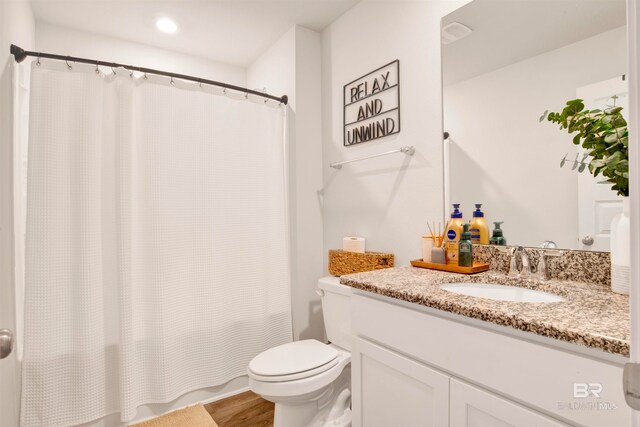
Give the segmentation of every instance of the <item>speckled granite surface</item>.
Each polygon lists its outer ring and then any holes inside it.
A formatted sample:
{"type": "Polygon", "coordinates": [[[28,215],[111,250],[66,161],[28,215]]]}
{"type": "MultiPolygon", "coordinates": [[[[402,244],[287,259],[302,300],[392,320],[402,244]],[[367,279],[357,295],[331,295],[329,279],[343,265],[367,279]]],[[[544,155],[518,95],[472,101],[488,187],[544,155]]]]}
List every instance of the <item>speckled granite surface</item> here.
{"type": "MultiPolygon", "coordinates": [[[[610,288],[611,282],[611,273],[610,254],[606,252],[597,252],[531,248],[526,248],[532,267],[532,271],[535,271],[540,257],[543,252],[557,256],[547,256],[546,260],[548,277],[563,280],[569,280],[597,284],[610,288]]],[[[510,254],[513,246],[506,247],[485,245],[474,245],[474,258],[480,262],[489,263],[492,269],[506,273],[509,269],[510,254]]]]}
{"type": "Polygon", "coordinates": [[[416,268],[407,266],[341,276],[341,283],[351,287],[501,325],[585,346],[628,357],[630,336],[628,296],[615,294],[603,286],[571,281],[557,281],[538,282],[507,277],[504,273],[493,271],[472,275],[463,275],[416,268]],[[519,303],[507,301],[498,301],[461,295],[440,289],[438,285],[457,282],[492,283],[519,286],[543,291],[562,296],[564,301],[552,303],[519,303]]]}

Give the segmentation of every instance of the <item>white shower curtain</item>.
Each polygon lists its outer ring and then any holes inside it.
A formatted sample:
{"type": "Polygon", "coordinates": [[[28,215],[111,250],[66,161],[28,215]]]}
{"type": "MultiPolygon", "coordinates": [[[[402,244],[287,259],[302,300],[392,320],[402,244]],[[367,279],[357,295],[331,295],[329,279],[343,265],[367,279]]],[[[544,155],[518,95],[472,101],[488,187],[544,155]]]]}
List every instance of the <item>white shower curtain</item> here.
{"type": "Polygon", "coordinates": [[[245,374],[248,361],[260,351],[292,340],[291,326],[287,211],[283,135],[284,109],[275,103],[222,94],[219,89],[152,76],[130,77],[126,70],[98,74],[93,66],[43,61],[41,66],[32,66],[27,214],[25,312],[22,418],[23,426],[65,426],[87,422],[118,411],[123,421],[131,420],[140,404],[171,401],[187,391],[218,385],[245,374]]]}

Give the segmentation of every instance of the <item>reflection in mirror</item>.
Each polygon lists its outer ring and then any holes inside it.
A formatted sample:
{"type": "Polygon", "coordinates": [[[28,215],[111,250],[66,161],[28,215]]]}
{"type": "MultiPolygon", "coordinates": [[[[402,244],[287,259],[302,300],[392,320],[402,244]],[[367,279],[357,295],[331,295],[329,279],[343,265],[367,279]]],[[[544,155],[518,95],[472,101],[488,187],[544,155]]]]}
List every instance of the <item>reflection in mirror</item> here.
{"type": "Polygon", "coordinates": [[[622,210],[622,199],[607,185],[597,184],[602,178],[594,178],[586,171],[579,173],[572,163],[576,157],[583,158],[579,147],[572,143],[573,135],[540,117],[546,111],[561,111],[567,102],[578,97],[584,99],[588,110],[613,104],[627,106],[625,0],[574,0],[560,1],[530,0],[474,0],[445,17],[442,22],[444,129],[450,135],[444,144],[445,196],[446,212],[451,211],[451,203],[461,203],[465,221],[470,221],[475,203],[481,203],[488,222],[501,221],[508,243],[526,246],[556,245],[560,248],[603,251],[609,251],[610,220],[622,210]],[[566,154],[567,164],[561,168],[560,163],[566,154]]]}

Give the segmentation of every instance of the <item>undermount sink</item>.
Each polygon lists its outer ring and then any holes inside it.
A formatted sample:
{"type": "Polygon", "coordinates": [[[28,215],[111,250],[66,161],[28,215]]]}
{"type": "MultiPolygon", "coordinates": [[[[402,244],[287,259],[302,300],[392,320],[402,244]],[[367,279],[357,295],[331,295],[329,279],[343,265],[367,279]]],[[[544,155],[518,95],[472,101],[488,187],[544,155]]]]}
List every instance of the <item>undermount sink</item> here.
{"type": "Polygon", "coordinates": [[[440,288],[449,292],[475,297],[501,301],[541,303],[550,303],[563,301],[563,297],[541,291],[533,290],[519,287],[495,284],[463,283],[451,283],[442,285],[441,284],[440,288]]]}

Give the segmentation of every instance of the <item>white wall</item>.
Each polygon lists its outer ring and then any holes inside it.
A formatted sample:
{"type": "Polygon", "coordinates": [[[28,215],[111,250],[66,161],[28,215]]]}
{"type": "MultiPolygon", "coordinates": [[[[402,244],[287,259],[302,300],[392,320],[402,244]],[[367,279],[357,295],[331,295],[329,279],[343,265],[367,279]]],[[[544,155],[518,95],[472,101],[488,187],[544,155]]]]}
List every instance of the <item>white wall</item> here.
{"type": "Polygon", "coordinates": [[[321,42],[319,33],[299,26],[294,26],[248,68],[247,79],[250,88],[266,88],[267,92],[279,95],[287,94],[289,98],[288,112],[290,161],[289,166],[290,194],[292,301],[294,339],[323,339],[324,332],[320,301],[315,292],[318,279],[324,275],[323,270],[322,217],[318,194],[322,186],[321,93],[321,42]]]}
{"type": "MultiPolygon", "coordinates": [[[[0,204],[0,328],[8,328],[16,331],[14,272],[14,218],[13,214],[14,156],[13,142],[14,134],[14,110],[12,76],[15,62],[9,52],[10,43],[17,44],[26,49],[34,49],[34,19],[30,4],[25,0],[15,0],[13,1],[0,1],[0,204]]],[[[10,357],[0,361],[0,379],[2,383],[0,390],[0,410],[3,425],[18,425],[20,369],[15,350],[10,357]]]]}
{"type": "Polygon", "coordinates": [[[293,26],[277,41],[247,68],[247,84],[249,88],[259,90],[265,90],[269,93],[276,95],[282,95],[286,94],[289,98],[288,108],[290,113],[295,112],[296,100],[295,92],[296,86],[295,52],[296,46],[296,31],[297,27],[293,26]]]}
{"type": "Polygon", "coordinates": [[[322,34],[323,158],[324,187],[322,193],[324,224],[324,251],[342,247],[342,236],[357,235],[366,237],[367,250],[393,252],[396,256],[396,265],[403,265],[420,256],[420,236],[425,233],[427,220],[443,219],[442,130],[440,54],[440,18],[466,2],[462,1],[362,1],[324,30],[322,34]],[[342,95],[343,85],[395,59],[400,60],[400,82],[401,130],[399,134],[350,147],[343,147],[343,99],[342,95]],[[379,153],[407,145],[415,145],[416,153],[413,157],[397,154],[346,165],[340,170],[330,169],[328,163],[379,153]]]}
{"type": "Polygon", "coordinates": [[[155,47],[77,30],[56,26],[41,22],[36,23],[36,45],[38,51],[129,64],[195,76],[237,85],[245,87],[247,71],[243,68],[155,47]]]}
{"type": "Polygon", "coordinates": [[[579,248],[578,235],[578,187],[577,172],[568,167],[559,168],[560,159],[568,152],[570,161],[574,159],[576,150],[566,132],[559,131],[557,126],[547,122],[539,123],[538,119],[545,110],[561,111],[567,100],[576,99],[576,88],[626,74],[626,26],[596,36],[449,86],[444,88],[444,116],[445,130],[451,134],[451,203],[461,203],[466,220],[470,219],[474,203],[482,203],[488,221],[504,221],[505,236],[509,243],[537,247],[545,240],[553,240],[562,248],[579,248]],[[598,51],[597,60],[592,55],[598,51]]]}

